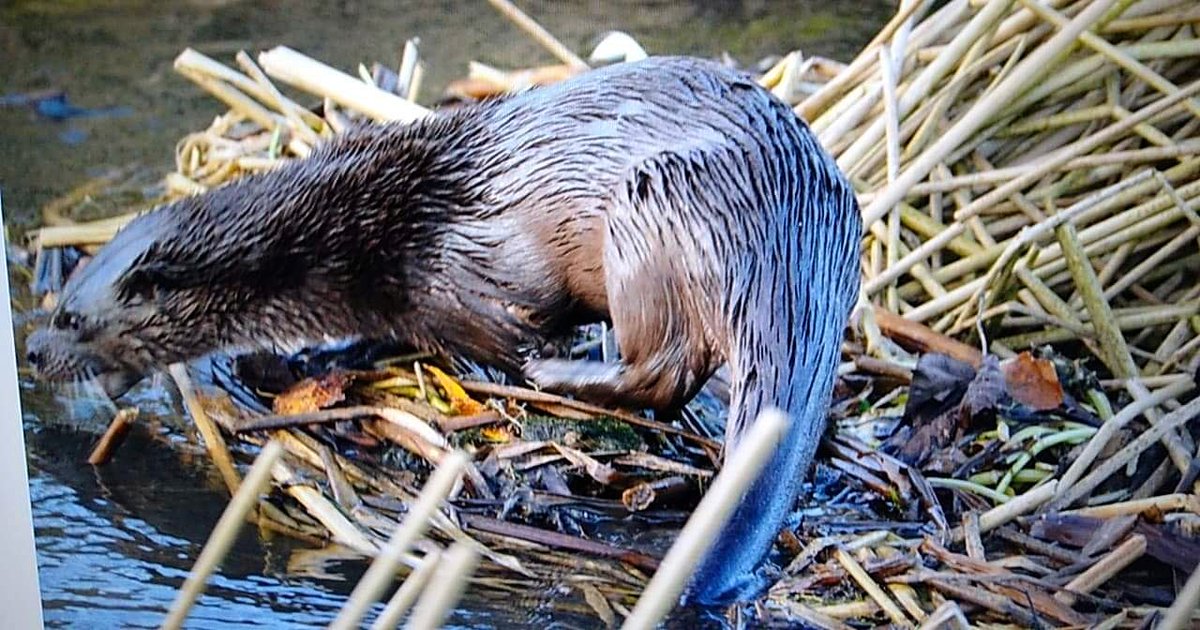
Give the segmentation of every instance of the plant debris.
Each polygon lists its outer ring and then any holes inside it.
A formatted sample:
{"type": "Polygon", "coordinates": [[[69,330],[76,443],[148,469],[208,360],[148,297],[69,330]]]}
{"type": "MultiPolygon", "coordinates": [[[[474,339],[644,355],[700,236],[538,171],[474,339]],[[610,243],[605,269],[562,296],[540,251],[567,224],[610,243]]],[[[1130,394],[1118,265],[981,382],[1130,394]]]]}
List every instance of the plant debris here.
{"type": "MultiPolygon", "coordinates": [[[[813,488],[775,555],[784,573],[754,612],[765,623],[844,627],[899,626],[1147,627],[1163,617],[1180,626],[1199,623],[1200,564],[1196,379],[1200,350],[1200,13],[1190,0],[906,1],[874,40],[848,65],[791,52],[757,80],[802,115],[857,187],[866,222],[863,299],[844,349],[844,362],[813,488]]],[[[350,360],[305,372],[279,360],[267,361],[200,395],[182,387],[209,449],[232,489],[248,450],[272,438],[285,450],[256,516],[261,526],[375,555],[412,505],[418,487],[453,446],[470,454],[450,511],[401,560],[410,570],[468,537],[483,544],[473,588],[513,594],[555,584],[554,609],[596,615],[606,626],[627,615],[670,539],[716,472],[719,429],[700,403],[681,418],[648,418],[623,410],[608,410],[491,379],[485,370],[397,356],[350,360]]],[[[410,41],[400,70],[361,68],[357,79],[286,48],[235,58],[240,71],[187,49],[175,68],[231,108],[177,146],[176,165],[153,200],[177,199],[301,157],[355,120],[414,120],[430,113],[416,103],[421,65],[410,41]]],[[[120,173],[50,206],[39,240],[40,287],[60,284],[75,250],[93,251],[133,215],[76,223],[74,211],[107,191],[129,191],[134,178],[120,173]]],[[[527,29],[563,59],[560,66],[506,72],[477,63],[451,90],[467,100],[561,80],[587,68],[535,25],[527,29]]],[[[582,330],[580,348],[602,355],[604,330],[582,330]]]]}

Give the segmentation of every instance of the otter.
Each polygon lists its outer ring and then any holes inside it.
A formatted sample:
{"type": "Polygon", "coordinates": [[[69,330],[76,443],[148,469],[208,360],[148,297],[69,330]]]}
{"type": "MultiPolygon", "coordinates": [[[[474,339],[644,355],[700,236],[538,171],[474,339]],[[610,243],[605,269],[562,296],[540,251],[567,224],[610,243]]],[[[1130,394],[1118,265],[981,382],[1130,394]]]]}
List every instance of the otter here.
{"type": "Polygon", "coordinates": [[[759,480],[747,492],[685,591],[684,603],[721,604],[747,600],[762,593],[767,553],[796,500],[824,427],[845,325],[858,294],[861,217],[852,187],[801,119],[750,77],[708,61],[682,57],[653,57],[593,70],[561,83],[429,116],[415,123],[363,125],[326,142],[308,157],[160,207],[131,221],[64,288],[48,325],[27,340],[31,363],[48,379],[93,379],[115,398],[156,368],[226,348],[294,347],[323,339],[388,336],[429,352],[472,359],[554,391],[609,405],[670,411],[687,402],[723,363],[733,377],[725,446],[731,449],[760,411],[773,406],[788,413],[792,425],[759,480]],[[622,355],[618,362],[571,361],[546,355],[541,350],[578,324],[610,321],[622,355]]]}

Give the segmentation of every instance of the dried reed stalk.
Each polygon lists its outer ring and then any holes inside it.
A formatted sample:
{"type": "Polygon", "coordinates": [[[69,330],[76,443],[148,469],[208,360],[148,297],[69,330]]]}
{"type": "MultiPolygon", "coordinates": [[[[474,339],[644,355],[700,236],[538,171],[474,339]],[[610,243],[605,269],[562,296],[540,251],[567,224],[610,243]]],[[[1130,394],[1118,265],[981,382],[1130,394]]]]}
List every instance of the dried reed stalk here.
{"type": "Polygon", "coordinates": [[[405,518],[382,549],[352,592],[347,603],[330,627],[336,630],[348,630],[356,627],[368,607],[379,598],[393,578],[402,556],[423,533],[432,514],[449,494],[467,462],[467,456],[458,451],[452,451],[441,463],[426,483],[420,495],[405,518]]]}
{"type": "Polygon", "coordinates": [[[728,459],[726,464],[690,517],[622,627],[629,629],[648,629],[654,627],[665,614],[673,608],[692,572],[715,541],[717,533],[724,525],[740,497],[758,477],[786,430],[789,421],[781,412],[772,410],[761,413],[747,434],[728,459]]]}
{"type": "Polygon", "coordinates": [[[196,598],[201,594],[208,578],[219,564],[232,545],[238,532],[250,511],[258,501],[258,496],[271,480],[271,471],[282,455],[284,449],[278,444],[270,441],[259,454],[244,481],[237,489],[207,541],[171,607],[161,627],[172,629],[181,627],[196,598]]]}

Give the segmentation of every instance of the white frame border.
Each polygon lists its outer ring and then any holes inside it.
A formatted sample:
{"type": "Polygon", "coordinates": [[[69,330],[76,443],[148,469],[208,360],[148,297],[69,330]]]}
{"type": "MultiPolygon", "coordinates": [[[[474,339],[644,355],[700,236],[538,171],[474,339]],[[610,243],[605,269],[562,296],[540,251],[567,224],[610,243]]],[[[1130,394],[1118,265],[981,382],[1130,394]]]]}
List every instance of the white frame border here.
{"type": "MultiPolygon", "coordinates": [[[[0,593],[0,626],[7,628],[43,628],[43,621],[29,490],[23,429],[23,416],[20,403],[11,298],[7,262],[7,233],[5,229],[0,259],[0,287],[3,291],[3,306],[0,310],[0,567],[4,567],[0,593]]],[[[4,226],[2,196],[0,198],[0,226],[4,226]]]]}

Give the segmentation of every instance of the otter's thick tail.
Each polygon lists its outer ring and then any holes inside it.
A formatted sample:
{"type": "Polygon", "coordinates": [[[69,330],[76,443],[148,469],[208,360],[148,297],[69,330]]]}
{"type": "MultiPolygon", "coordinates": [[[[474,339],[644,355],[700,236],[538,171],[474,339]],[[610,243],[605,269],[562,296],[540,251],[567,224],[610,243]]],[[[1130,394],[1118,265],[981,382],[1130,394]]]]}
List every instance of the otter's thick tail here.
{"type": "MultiPolygon", "coordinates": [[[[758,596],[768,581],[758,571],[795,503],[823,432],[845,326],[858,292],[860,222],[857,205],[850,188],[836,172],[825,171],[815,190],[794,200],[799,207],[781,208],[779,218],[768,230],[768,241],[780,244],[754,260],[743,262],[756,267],[737,276],[754,279],[729,298],[730,357],[733,386],[726,435],[726,455],[736,447],[737,440],[762,411],[775,406],[789,414],[790,426],[773,458],[741,501],[693,578],[684,600],[701,604],[723,604],[758,596]]],[[[828,161],[812,155],[821,167],[833,167],[828,161]]]]}

